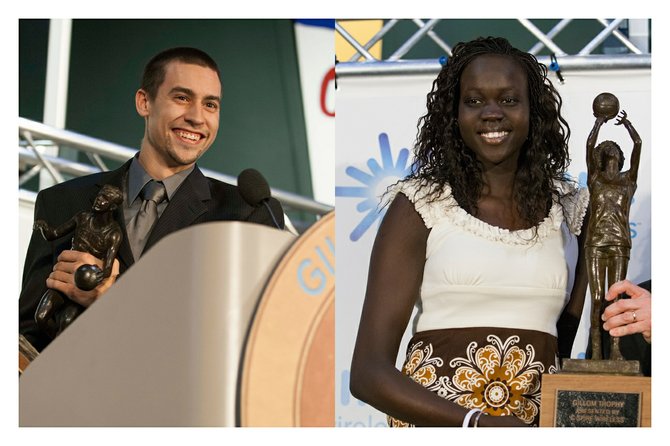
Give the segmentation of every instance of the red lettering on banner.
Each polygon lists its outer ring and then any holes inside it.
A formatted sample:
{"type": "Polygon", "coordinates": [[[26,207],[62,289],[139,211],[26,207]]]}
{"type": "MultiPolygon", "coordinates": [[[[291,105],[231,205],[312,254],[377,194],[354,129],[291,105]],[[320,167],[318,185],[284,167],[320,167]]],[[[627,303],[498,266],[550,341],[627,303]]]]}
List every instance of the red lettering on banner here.
{"type": "Polygon", "coordinates": [[[328,110],[326,106],[326,101],[328,90],[329,83],[335,81],[335,69],[333,66],[325,76],[323,80],[321,85],[320,102],[321,109],[324,114],[331,117],[335,117],[335,111],[328,110]]]}

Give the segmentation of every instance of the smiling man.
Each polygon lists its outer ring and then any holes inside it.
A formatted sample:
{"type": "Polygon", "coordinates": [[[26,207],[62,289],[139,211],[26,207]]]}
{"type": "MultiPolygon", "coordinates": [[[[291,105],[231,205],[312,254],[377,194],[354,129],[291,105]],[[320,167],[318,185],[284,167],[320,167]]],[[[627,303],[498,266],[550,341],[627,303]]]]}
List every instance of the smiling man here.
{"type": "MultiPolygon", "coordinates": [[[[164,236],[182,228],[211,221],[230,220],[245,221],[274,226],[272,217],[264,207],[254,208],[244,201],[236,186],[205,177],[195,163],[211,147],[217,135],[222,95],[220,74],[217,64],[208,54],[196,48],[180,47],[166,50],[153,57],[145,67],[140,89],[134,94],[137,113],[145,120],[145,131],[138,154],[118,169],[74,179],[41,191],[35,202],[35,221],[43,220],[56,227],[71,219],[73,215],[90,208],[95,197],[105,184],[119,187],[123,192],[124,200],[114,216],[123,229],[123,239],[116,258],[111,276],[90,292],[75,287],[74,272],[83,264],[102,265],[102,261],[91,254],[74,250],[67,236],[47,243],[36,230],[28,248],[19,303],[19,332],[40,351],[53,339],[40,329],[35,321],[35,312],[44,293],[49,289],[57,291],[84,309],[95,302],[127,268],[164,236]]],[[[272,199],[271,206],[282,227],[283,214],[277,201],[272,199]]]]}
{"type": "Polygon", "coordinates": [[[195,50],[188,50],[191,58],[173,59],[165,59],[172,54],[186,53],[187,50],[178,48],[158,55],[147,66],[141,88],[137,91],[135,99],[138,114],[146,119],[145,134],[142,142],[139,161],[154,179],[162,179],[192,167],[196,161],[213,143],[218,132],[221,97],[221,85],[218,68],[215,63],[204,54],[199,57],[195,50]]]}

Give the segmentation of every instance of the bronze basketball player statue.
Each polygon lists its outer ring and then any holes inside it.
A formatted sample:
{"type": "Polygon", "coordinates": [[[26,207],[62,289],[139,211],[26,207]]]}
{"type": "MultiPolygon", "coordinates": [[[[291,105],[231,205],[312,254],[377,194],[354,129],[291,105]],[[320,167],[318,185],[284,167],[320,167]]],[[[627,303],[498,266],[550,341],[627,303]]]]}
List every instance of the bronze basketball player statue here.
{"type": "MultiPolygon", "coordinates": [[[[102,269],[95,265],[82,265],[75,271],[75,284],[80,290],[88,291],[93,289],[111,274],[114,260],[122,239],[122,229],[114,218],[114,211],[123,201],[123,194],[119,188],[105,184],[96,195],[91,211],[82,211],[63,224],[55,228],[43,220],[35,221],[33,229],[40,231],[45,240],[52,241],[73,232],[72,245],[73,250],[89,253],[104,261],[102,269]]],[[[83,307],[56,290],[48,289],[42,297],[35,313],[35,319],[40,329],[53,338],[59,334],[83,311],[83,307]]]]}
{"type": "Polygon", "coordinates": [[[588,174],[587,183],[590,194],[590,217],[588,225],[585,246],[591,296],[591,343],[593,360],[609,359],[614,360],[623,360],[617,337],[611,337],[610,358],[604,358],[601,331],[603,303],[606,291],[614,282],[625,279],[631,250],[631,236],[629,222],[630,206],[636,189],[642,141],[624,111],[619,112],[619,101],[612,93],[602,93],[596,97],[593,103],[593,109],[596,121],[587,141],[586,153],[588,174]],[[604,123],[616,117],[615,125],[624,125],[633,141],[629,170],[623,171],[624,155],[619,145],[612,141],[606,140],[596,146],[599,130],[604,123]]]}

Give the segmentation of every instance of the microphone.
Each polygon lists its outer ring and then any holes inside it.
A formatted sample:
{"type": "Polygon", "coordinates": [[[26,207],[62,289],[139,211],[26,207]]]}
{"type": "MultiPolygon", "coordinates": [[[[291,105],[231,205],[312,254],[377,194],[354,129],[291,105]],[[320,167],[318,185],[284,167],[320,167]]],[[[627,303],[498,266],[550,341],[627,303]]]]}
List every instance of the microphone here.
{"type": "Polygon", "coordinates": [[[242,171],[238,176],[237,183],[240,195],[249,205],[255,208],[264,205],[268,211],[276,228],[281,229],[270,206],[270,202],[271,194],[269,185],[267,181],[260,172],[253,168],[249,168],[242,171]]]}

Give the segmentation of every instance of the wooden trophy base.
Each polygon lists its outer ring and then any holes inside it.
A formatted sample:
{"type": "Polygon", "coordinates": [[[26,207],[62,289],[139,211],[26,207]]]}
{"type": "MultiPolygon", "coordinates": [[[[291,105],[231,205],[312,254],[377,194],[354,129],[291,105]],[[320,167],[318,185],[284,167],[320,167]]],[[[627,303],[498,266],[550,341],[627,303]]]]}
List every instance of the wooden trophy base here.
{"type": "Polygon", "coordinates": [[[651,378],[640,376],[625,376],[620,374],[570,373],[544,374],[542,380],[540,427],[651,427],[651,378]]]}

